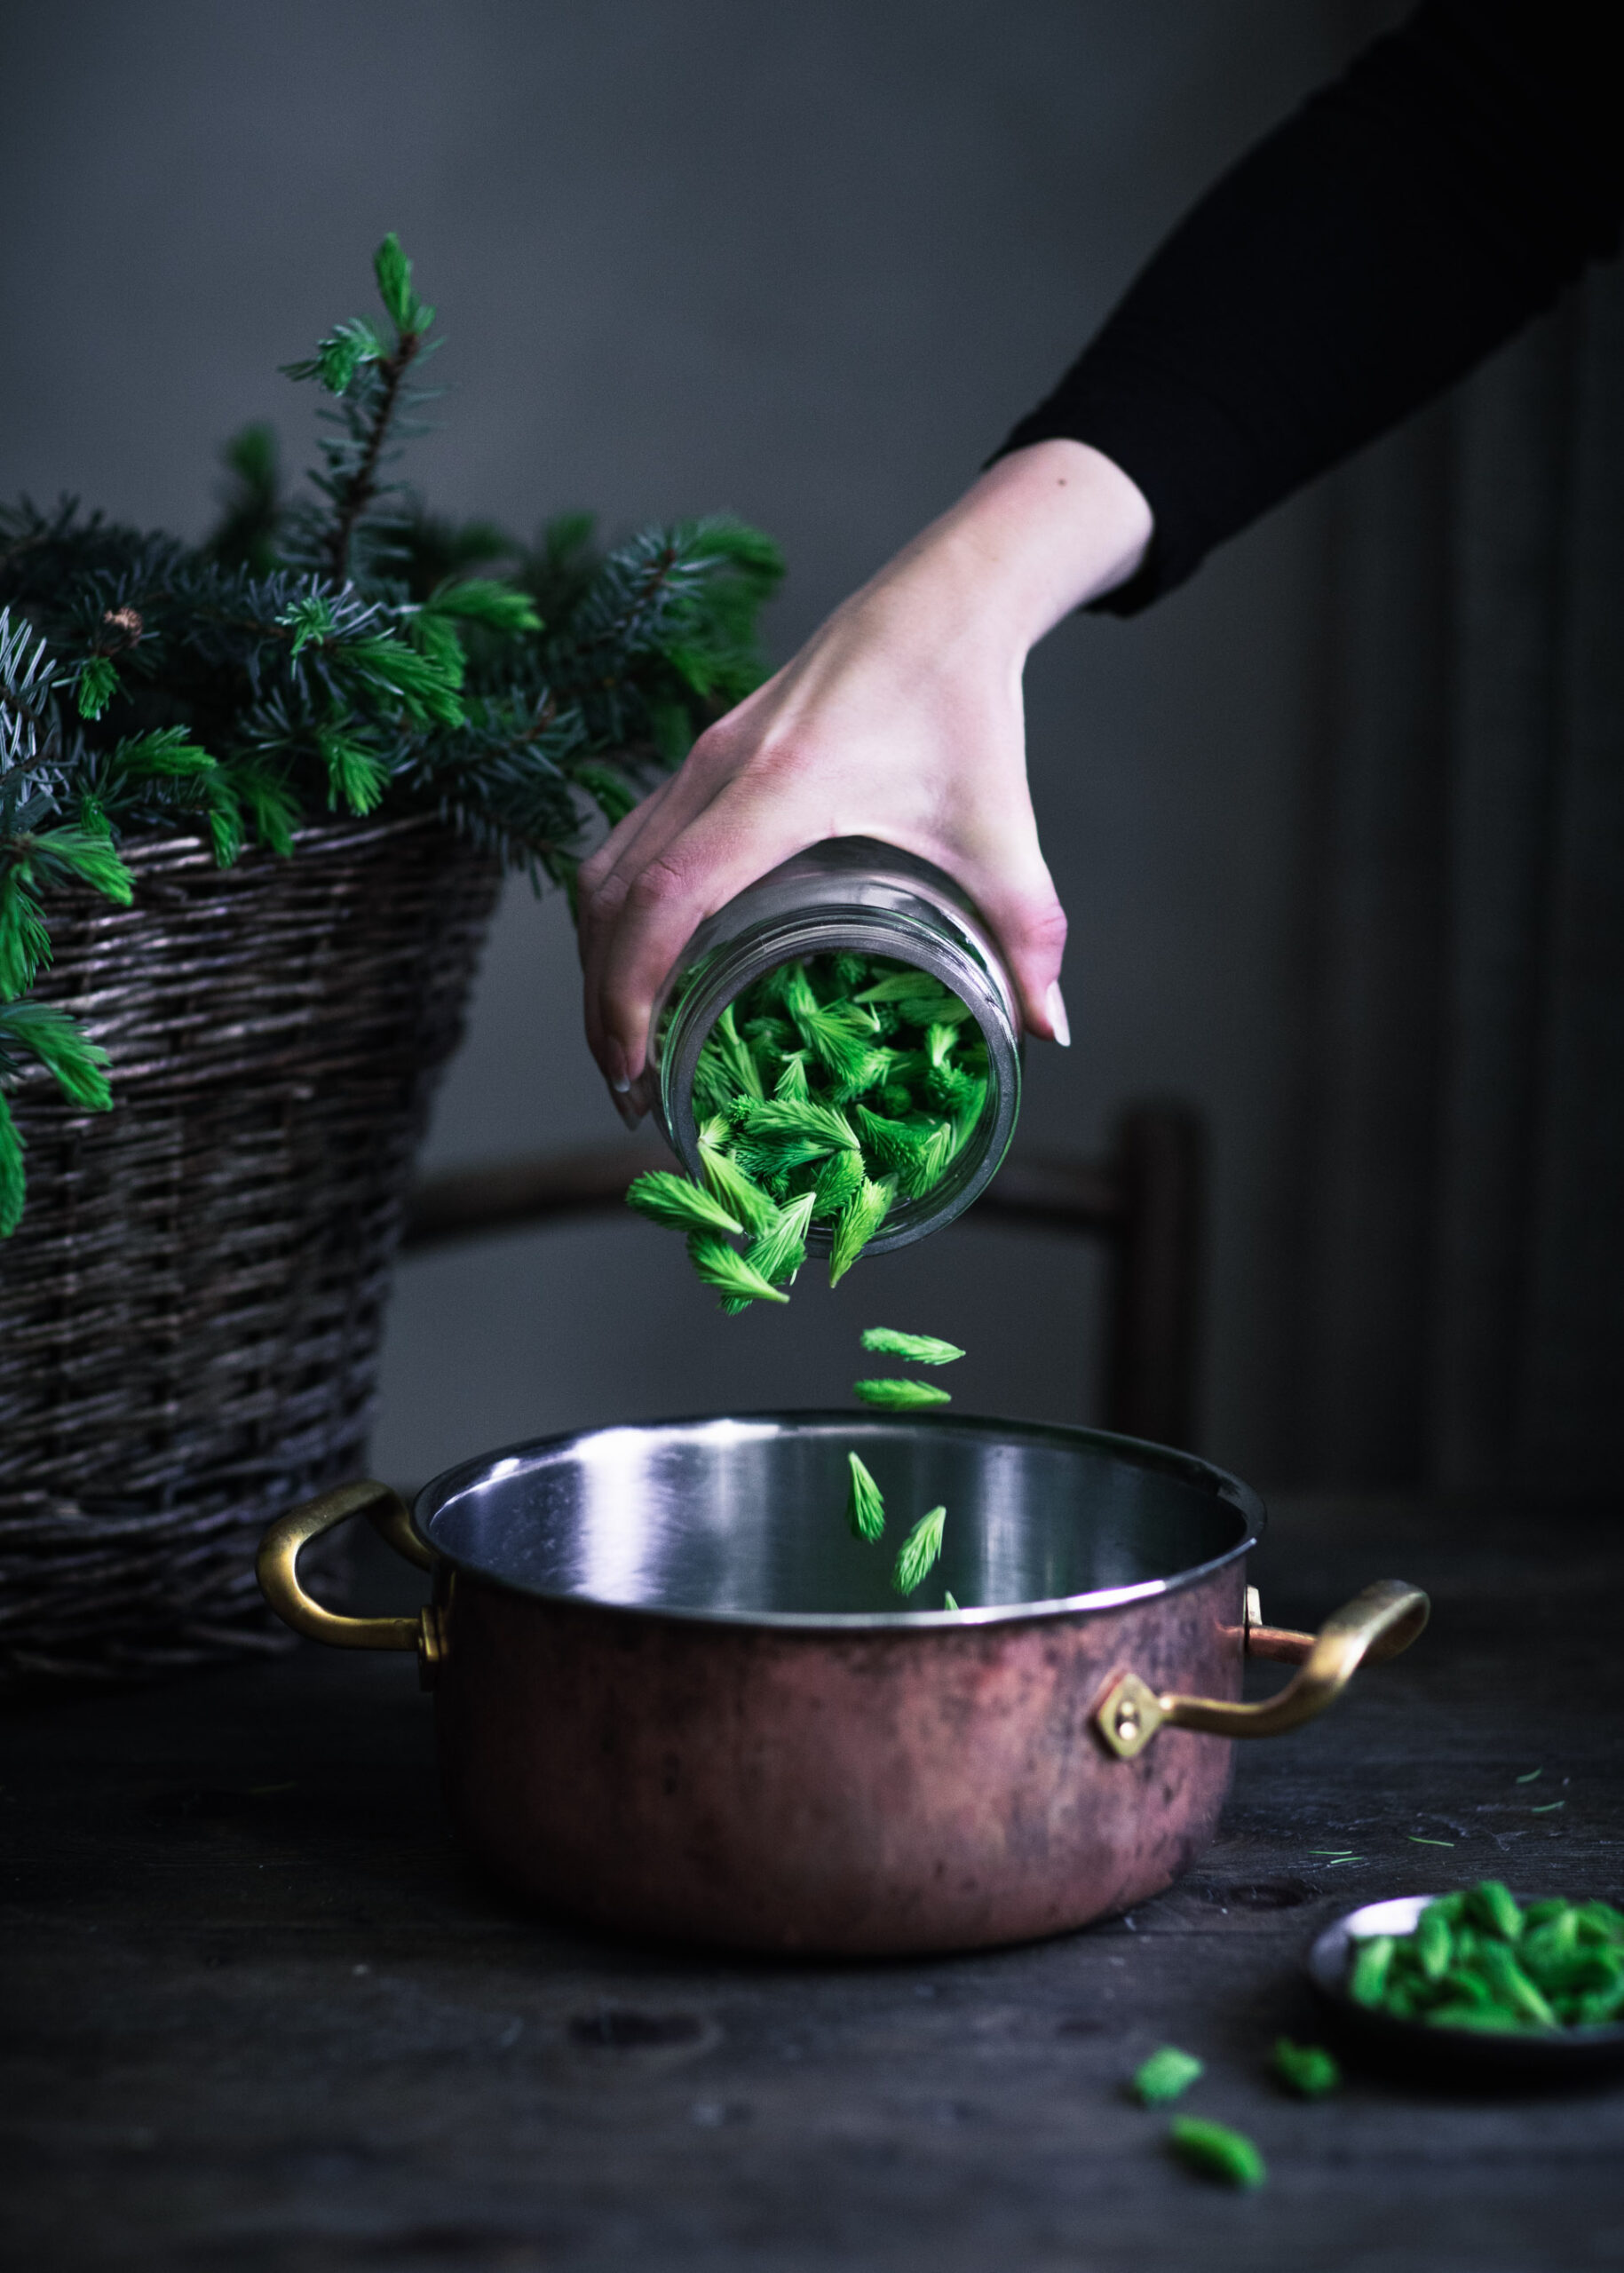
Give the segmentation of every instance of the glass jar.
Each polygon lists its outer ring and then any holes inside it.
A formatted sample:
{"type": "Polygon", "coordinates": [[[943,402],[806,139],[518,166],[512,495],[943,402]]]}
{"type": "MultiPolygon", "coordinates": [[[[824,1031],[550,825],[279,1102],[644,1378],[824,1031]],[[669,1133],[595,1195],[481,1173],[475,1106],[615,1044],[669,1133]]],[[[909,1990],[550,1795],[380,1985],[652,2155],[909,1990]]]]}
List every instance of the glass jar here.
{"type": "MultiPolygon", "coordinates": [[[[723,1010],[758,977],[785,962],[848,950],[917,967],[937,978],[966,1003],[986,1042],[988,1093],[977,1127],[937,1184],[921,1198],[899,1198],[866,1251],[875,1254],[911,1243],[954,1219],[979,1194],[1002,1163],[1019,1109],[1022,1047],[1015,989],[991,933],[966,895],[946,874],[915,856],[867,838],[832,838],[791,859],[744,890],[697,928],[665,982],[652,1010],[650,1057],[657,1080],[656,1109],[666,1136],[691,1176],[701,1178],[701,1164],[691,1087],[700,1050],[723,1010]]],[[[814,1224],[807,1240],[813,1251],[828,1251],[831,1233],[814,1224]]]]}

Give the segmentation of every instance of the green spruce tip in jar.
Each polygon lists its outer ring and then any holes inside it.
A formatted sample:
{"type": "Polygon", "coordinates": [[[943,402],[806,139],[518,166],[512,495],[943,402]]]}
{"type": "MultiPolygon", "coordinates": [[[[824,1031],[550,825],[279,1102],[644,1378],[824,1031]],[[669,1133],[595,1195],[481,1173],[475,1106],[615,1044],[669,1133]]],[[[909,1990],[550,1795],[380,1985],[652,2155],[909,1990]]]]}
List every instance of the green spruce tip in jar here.
{"type": "MultiPolygon", "coordinates": [[[[911,1243],[957,1217],[985,1188],[1004,1159],[1019,1109],[1022,1045],[1016,991],[989,929],[956,883],[927,862],[872,840],[854,837],[829,840],[795,857],[749,886],[700,926],[683,950],[653,1007],[650,1054],[656,1079],[656,1109],[665,1135],[690,1175],[703,1183],[694,1088],[701,1055],[725,1012],[768,973],[794,963],[838,956],[866,957],[886,970],[926,973],[965,1005],[985,1053],[985,1097],[972,1123],[959,1131],[950,1158],[924,1163],[925,1174],[899,1179],[895,1196],[865,1250],[871,1255],[911,1243]]],[[[813,1222],[805,1242],[813,1252],[827,1253],[833,1238],[828,1222],[813,1222]]],[[[915,1056],[929,1050],[928,1035],[907,1035],[915,1056]]]]}

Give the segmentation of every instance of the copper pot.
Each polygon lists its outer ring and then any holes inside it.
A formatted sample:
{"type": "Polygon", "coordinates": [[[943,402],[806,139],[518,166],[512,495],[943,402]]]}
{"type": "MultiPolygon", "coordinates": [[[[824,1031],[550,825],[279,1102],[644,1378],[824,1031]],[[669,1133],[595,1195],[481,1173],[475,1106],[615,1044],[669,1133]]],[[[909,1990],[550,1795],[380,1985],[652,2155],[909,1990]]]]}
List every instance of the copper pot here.
{"type": "Polygon", "coordinates": [[[621,1929],[740,1946],[865,1954],[959,1949],[1039,1936],[1129,1908],[1168,1886],[1214,1835],[1235,1738],[1282,1733],[1324,1708],[1364,1658],[1396,1654],[1426,1623],[1426,1596],[1396,1580],[1371,1586],[1313,1635],[1264,1628],[1244,1572],[1264,1512],[1246,1485],[1192,1456],[1081,1430],[972,1420],[808,1413],[617,1427],[525,1445],[448,1471],[406,1505],[376,1483],[345,1486],[277,1519],[259,1551],[260,1585],[277,1612],[302,1632],[345,1647],[415,1649],[434,1699],[446,1802],[462,1837],[505,1879],[527,1893],[621,1929]],[[398,1549],[434,1573],[434,1603],[416,1618],[353,1619],[326,1612],[301,1589],[296,1560],[307,1540],[363,1509],[398,1549]],[[907,1525],[939,1501],[948,1508],[943,1561],[906,1608],[889,1589],[892,1555],[907,1525]],[[842,1518],[851,1449],[880,1482],[891,1521],[885,1546],[855,1540],[842,1518]],[[1239,1702],[1246,1654],[1296,1661],[1296,1675],[1266,1703],[1239,1702]]]}

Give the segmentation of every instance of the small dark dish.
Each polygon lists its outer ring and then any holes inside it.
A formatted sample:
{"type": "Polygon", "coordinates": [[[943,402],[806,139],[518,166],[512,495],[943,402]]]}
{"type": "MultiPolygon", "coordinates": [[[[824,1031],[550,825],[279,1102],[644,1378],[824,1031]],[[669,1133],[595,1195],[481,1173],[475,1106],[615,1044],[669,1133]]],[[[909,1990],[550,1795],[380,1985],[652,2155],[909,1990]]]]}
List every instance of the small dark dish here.
{"type": "Polygon", "coordinates": [[[1400,1936],[1414,1931],[1418,1916],[1436,1895],[1423,1894],[1370,1904],[1340,1916],[1317,1937],[1308,1954],[1307,1968],[1312,1984],[1350,2041],[1375,2065],[1424,2079],[1499,2090],[1577,2082],[1624,2066],[1624,2025],[1502,2032],[1437,2026],[1367,2008],[1351,1999],[1346,1985],[1354,1943],[1382,1933],[1400,1936]]]}

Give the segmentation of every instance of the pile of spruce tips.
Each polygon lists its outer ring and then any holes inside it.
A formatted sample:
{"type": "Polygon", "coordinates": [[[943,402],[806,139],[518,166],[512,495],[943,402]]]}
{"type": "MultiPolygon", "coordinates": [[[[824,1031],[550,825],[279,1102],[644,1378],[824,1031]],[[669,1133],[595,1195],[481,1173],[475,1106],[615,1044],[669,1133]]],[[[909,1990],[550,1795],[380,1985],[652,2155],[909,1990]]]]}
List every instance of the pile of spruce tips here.
{"type": "Polygon", "coordinates": [[[1604,1901],[1537,1900],[1521,1907],[1502,1882],[1485,1881],[1430,1902],[1408,1936],[1370,1936],[1357,1942],[1351,1961],[1347,1992],[1367,2008],[1434,2026],[1496,2032],[1604,2025],[1624,2020],[1624,1913],[1604,1901]]]}
{"type": "MultiPolygon", "coordinates": [[[[1522,2032],[1599,2026],[1624,2019],[1624,1913],[1603,1900],[1541,1899],[1521,1905],[1501,1881],[1485,1881],[1430,1901],[1409,1934],[1369,1936],[1354,1943],[1348,1979],[1349,1994],[1369,2009],[1436,2026],[1522,2032]]],[[[1268,2167],[1256,2144],[1244,2134],[1202,2118],[1174,2117],[1167,2144],[1187,2166],[1217,2183],[1248,2191],[1266,2183],[1268,2167]]],[[[1285,2092],[1316,2101],[1339,2089],[1341,2066],[1329,2050],[1277,2039],[1270,2066],[1285,2092]]],[[[1132,2096],[1148,2109],[1178,2099],[1205,2073],[1203,2062],[1179,2047],[1163,2046],[1141,2065],[1129,2086],[1132,2096]]]]}
{"type": "MultiPolygon", "coordinates": [[[[654,1221],[685,1231],[694,1269],[732,1313],[759,1301],[787,1302],[814,1224],[830,1229],[829,1285],[836,1285],[879,1230],[899,1196],[921,1200],[936,1187],[971,1136],[987,1103],[988,1071],[985,1043],[966,1003],[926,971],[890,959],[841,953],[786,963],[763,975],[723,1010],[701,1048],[692,1084],[703,1182],[658,1170],[637,1179],[628,1201],[654,1221]]],[[[938,1402],[941,1394],[915,1384],[914,1404],[938,1402]]]]}

